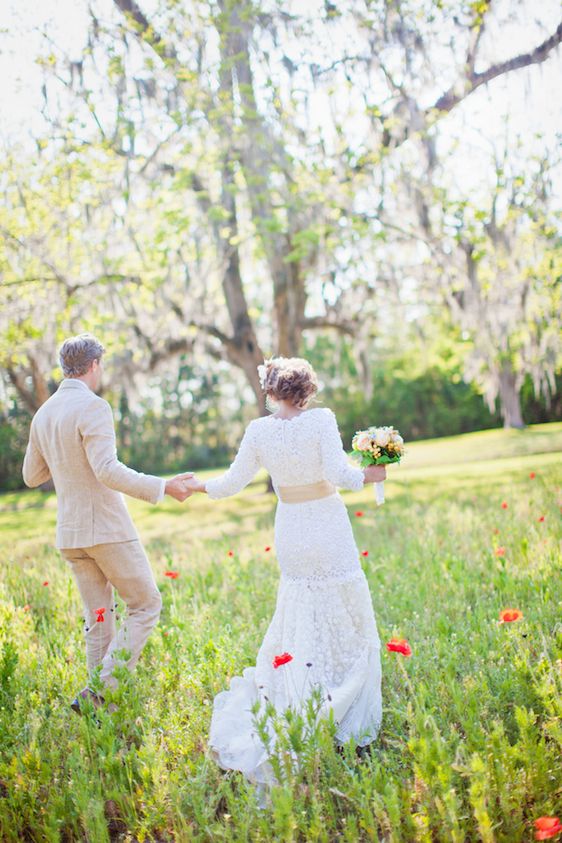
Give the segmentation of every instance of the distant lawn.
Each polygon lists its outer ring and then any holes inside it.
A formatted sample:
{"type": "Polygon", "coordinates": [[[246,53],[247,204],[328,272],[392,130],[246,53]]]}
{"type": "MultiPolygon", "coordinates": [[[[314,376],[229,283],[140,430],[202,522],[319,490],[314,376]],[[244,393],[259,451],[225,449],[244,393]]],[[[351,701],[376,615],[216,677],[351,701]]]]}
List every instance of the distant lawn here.
{"type": "MultiPolygon", "coordinates": [[[[465,487],[465,478],[470,477],[471,488],[519,474],[524,469],[538,464],[555,467],[560,464],[562,452],[562,422],[531,426],[522,431],[496,429],[409,443],[404,460],[400,465],[389,467],[385,493],[387,502],[391,502],[404,491],[423,498],[433,487],[437,493],[448,494],[450,489],[465,487]]],[[[239,496],[221,501],[219,507],[204,496],[194,496],[182,506],[168,498],[158,508],[127,497],[127,505],[145,541],[166,536],[171,529],[175,538],[186,537],[222,535],[224,528],[233,518],[236,524],[240,515],[252,519],[260,513],[270,512],[275,505],[275,496],[266,493],[266,471],[261,471],[252,482],[239,496]]],[[[15,542],[54,541],[56,518],[56,495],[31,490],[0,494],[0,548],[6,544],[13,547],[15,542]]],[[[348,502],[371,501],[371,490],[357,494],[341,491],[348,502]]],[[[202,478],[215,476],[225,469],[216,468],[196,472],[202,478]]]]}
{"type": "Polygon", "coordinates": [[[259,812],[239,775],[222,775],[205,752],[213,696],[246,666],[251,665],[274,608],[278,574],[272,543],[275,498],[267,493],[263,473],[239,497],[215,503],[199,495],[180,505],[169,499],[158,508],[129,499],[127,503],[148,549],[164,602],[162,619],[120,701],[120,714],[102,716],[100,727],[68,711],[68,702],[85,681],[80,602],[67,565],[53,548],[56,497],[32,491],[0,495],[0,840],[90,841],[129,840],[358,840],[514,843],[533,839],[533,820],[540,815],[562,815],[562,577],[560,571],[562,456],[562,423],[513,431],[493,430],[409,444],[403,464],[389,468],[385,507],[376,509],[371,490],[344,494],[371,589],[381,640],[397,635],[408,638],[414,653],[407,659],[382,649],[384,724],[371,759],[358,764],[352,752],[338,757],[323,726],[299,751],[302,763],[274,793],[274,808],[259,812]],[[519,607],[524,618],[512,624],[498,624],[499,610],[519,607]],[[181,573],[177,581],[163,577],[167,568],[181,573]]]}

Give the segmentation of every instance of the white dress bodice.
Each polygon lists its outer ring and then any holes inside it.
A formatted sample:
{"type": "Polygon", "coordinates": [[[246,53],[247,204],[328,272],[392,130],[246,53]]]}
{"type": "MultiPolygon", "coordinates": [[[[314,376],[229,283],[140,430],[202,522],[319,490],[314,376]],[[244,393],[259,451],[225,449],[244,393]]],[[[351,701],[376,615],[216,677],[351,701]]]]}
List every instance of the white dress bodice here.
{"type": "Polygon", "coordinates": [[[302,485],[328,480],[335,486],[356,490],[363,488],[364,478],[362,470],[349,464],[341,439],[334,413],[329,408],[313,408],[291,419],[282,419],[271,416],[253,420],[247,427],[237,455],[229,470],[220,477],[214,478],[205,484],[210,498],[222,498],[236,493],[249,483],[259,468],[263,466],[270,473],[275,491],[279,486],[302,485]]]}

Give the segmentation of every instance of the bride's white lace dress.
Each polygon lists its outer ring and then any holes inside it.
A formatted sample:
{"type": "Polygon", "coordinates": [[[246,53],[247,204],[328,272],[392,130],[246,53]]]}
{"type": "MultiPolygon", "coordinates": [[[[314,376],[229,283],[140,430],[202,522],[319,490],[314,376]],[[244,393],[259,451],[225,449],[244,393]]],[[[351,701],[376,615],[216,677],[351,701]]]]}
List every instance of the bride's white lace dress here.
{"type": "MultiPolygon", "coordinates": [[[[278,503],[275,520],[275,544],[281,575],[275,612],[258,653],[255,668],[245,668],[242,676],[231,679],[230,688],[215,697],[209,743],[212,753],[222,768],[242,771],[251,782],[271,782],[272,773],[264,746],[256,735],[252,705],[266,697],[280,712],[290,706],[299,707],[312,688],[319,685],[337,724],[336,740],[342,743],[353,737],[360,746],[370,743],[377,735],[382,720],[380,644],[371,598],[346,508],[337,491],[327,497],[302,503],[278,503]],[[288,652],[293,661],[276,669],[273,665],[275,656],[288,652]]],[[[216,499],[232,495],[247,485],[262,465],[271,475],[274,489],[326,480],[339,487],[360,491],[364,482],[362,471],[348,463],[333,412],[326,408],[314,408],[286,421],[272,416],[253,420],[247,427],[236,458],[227,472],[205,483],[209,496],[216,499]]]]}

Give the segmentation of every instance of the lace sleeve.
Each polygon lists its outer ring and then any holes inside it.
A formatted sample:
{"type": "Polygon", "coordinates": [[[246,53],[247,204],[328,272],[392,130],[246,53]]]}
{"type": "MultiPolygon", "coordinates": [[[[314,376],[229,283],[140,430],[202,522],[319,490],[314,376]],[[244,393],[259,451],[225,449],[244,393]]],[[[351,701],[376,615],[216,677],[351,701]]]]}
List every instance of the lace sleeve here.
{"type": "Polygon", "coordinates": [[[335,415],[330,409],[326,408],[325,420],[321,434],[321,449],[323,468],[325,478],[336,486],[358,491],[364,487],[364,475],[362,469],[351,465],[344,450],[335,415]]]}
{"type": "Polygon", "coordinates": [[[222,474],[205,482],[206,491],[211,499],[218,499],[236,494],[244,488],[253,478],[260,467],[260,460],[255,441],[255,431],[251,422],[246,429],[235,458],[228,470],[222,474]]]}

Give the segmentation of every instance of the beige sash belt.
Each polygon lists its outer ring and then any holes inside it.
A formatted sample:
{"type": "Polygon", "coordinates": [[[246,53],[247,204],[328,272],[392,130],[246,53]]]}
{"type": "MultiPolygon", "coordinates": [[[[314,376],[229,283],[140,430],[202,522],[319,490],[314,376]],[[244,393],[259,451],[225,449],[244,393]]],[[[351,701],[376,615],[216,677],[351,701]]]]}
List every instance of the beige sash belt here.
{"type": "Polygon", "coordinates": [[[285,503],[300,503],[320,499],[335,493],[336,487],[328,481],[324,480],[312,484],[278,487],[278,492],[280,500],[285,503]]]}

